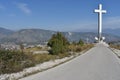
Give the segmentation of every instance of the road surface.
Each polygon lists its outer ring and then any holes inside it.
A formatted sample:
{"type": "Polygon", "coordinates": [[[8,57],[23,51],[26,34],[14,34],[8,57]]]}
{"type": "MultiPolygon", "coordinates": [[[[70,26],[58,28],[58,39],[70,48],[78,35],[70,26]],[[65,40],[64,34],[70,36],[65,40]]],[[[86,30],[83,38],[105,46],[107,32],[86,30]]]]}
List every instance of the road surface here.
{"type": "Polygon", "coordinates": [[[98,44],[97,46],[91,49],[84,54],[70,61],[56,67],[43,72],[38,73],[27,77],[19,80],[120,80],[120,61],[116,55],[108,48],[101,44],[98,44]]]}

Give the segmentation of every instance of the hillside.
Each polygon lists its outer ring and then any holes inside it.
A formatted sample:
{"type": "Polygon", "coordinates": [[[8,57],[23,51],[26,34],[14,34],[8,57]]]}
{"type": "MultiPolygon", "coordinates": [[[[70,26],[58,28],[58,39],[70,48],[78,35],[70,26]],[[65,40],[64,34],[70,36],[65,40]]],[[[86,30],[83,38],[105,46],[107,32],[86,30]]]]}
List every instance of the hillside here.
{"type": "MultiPolygon", "coordinates": [[[[96,35],[97,37],[97,33],[91,32],[72,32],[72,34],[71,32],[69,36],[69,33],[66,33],[65,36],[69,39],[67,40],[74,41],[79,41],[81,39],[85,41],[86,43],[86,41],[90,42],[94,42],[95,40],[96,35]]],[[[114,35],[110,35],[105,33],[103,33],[103,36],[107,39],[104,39],[108,42],[116,41],[120,41],[120,37],[114,35]]]]}
{"type": "Polygon", "coordinates": [[[2,28],[0,26],[0,40],[4,38],[4,37],[8,37],[7,36],[12,34],[13,33],[15,32],[13,31],[8,29],[2,28]]]}
{"type": "MultiPolygon", "coordinates": [[[[48,30],[36,29],[23,29],[15,32],[13,31],[10,32],[8,31],[5,30],[7,29],[3,29],[6,31],[4,31],[1,33],[0,34],[0,43],[10,42],[17,43],[22,43],[20,42],[25,43],[33,44],[36,43],[40,43],[47,42],[51,37],[54,33],[55,33],[57,32],[48,30]],[[9,36],[8,34],[9,33],[9,36]]],[[[90,42],[94,42],[94,37],[97,36],[97,33],[89,32],[62,32],[66,37],[68,40],[72,42],[73,41],[79,41],[81,39],[85,41],[86,43],[86,41],[90,42]]],[[[108,42],[115,41],[120,41],[120,37],[113,35],[109,34],[111,35],[105,33],[105,34],[102,35],[106,37],[106,41],[108,42]]]]}
{"type": "Polygon", "coordinates": [[[0,40],[3,42],[10,41],[8,42],[22,43],[20,42],[25,43],[37,43],[44,42],[48,40],[49,40],[52,35],[53,33],[54,35],[54,31],[45,30],[39,29],[24,29],[17,31],[10,35],[0,40]]]}
{"type": "Polygon", "coordinates": [[[120,36],[120,28],[116,28],[118,29],[106,29],[102,30],[106,33],[111,34],[118,36],[120,36]]]}

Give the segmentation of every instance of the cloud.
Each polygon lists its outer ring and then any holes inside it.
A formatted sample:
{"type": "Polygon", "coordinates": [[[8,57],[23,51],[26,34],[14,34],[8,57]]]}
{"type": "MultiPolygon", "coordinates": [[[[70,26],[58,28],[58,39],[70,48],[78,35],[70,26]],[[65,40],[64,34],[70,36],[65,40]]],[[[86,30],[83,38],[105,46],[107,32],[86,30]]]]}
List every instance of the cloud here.
{"type": "Polygon", "coordinates": [[[24,3],[16,3],[17,7],[26,14],[31,14],[32,13],[29,7],[28,8],[28,4],[24,3]]]}

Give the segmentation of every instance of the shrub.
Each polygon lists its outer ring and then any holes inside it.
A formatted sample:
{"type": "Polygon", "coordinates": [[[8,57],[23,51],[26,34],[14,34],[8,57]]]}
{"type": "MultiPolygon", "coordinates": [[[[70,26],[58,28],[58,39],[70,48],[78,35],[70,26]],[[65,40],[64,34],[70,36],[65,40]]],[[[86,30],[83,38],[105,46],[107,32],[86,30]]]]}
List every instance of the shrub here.
{"type": "Polygon", "coordinates": [[[43,62],[51,60],[54,60],[56,57],[52,55],[46,54],[36,54],[34,55],[33,56],[33,57],[35,64],[43,63],[43,62]]]}
{"type": "Polygon", "coordinates": [[[68,50],[74,52],[80,52],[86,49],[92,48],[93,46],[93,44],[85,44],[81,46],[82,45],[76,44],[71,44],[70,46],[69,44],[68,50]]]}
{"type": "Polygon", "coordinates": [[[78,45],[83,46],[84,44],[84,42],[80,39],[78,43],[78,45]]]}
{"type": "Polygon", "coordinates": [[[56,55],[60,54],[58,53],[63,53],[67,51],[67,46],[69,43],[67,39],[59,32],[58,33],[53,35],[51,39],[49,40],[48,45],[49,46],[51,47],[50,53],[56,55]]]}
{"type": "Polygon", "coordinates": [[[21,52],[17,51],[12,51],[6,50],[8,51],[4,50],[0,50],[0,74],[5,73],[9,73],[21,71],[23,68],[34,65],[32,62],[32,61],[29,56],[21,52]]]}

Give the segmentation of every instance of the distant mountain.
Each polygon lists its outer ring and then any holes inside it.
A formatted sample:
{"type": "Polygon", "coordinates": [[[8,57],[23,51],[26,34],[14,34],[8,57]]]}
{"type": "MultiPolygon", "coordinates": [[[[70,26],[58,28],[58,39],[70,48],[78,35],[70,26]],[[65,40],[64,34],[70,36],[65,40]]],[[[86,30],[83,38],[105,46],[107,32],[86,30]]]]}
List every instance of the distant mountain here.
{"type": "MultiPolygon", "coordinates": [[[[95,41],[95,37],[97,37],[97,33],[91,32],[71,32],[73,33],[67,32],[69,33],[64,34],[68,39],[70,41],[79,41],[81,39],[85,41],[85,42],[89,41],[87,42],[94,42],[95,41]]],[[[104,39],[108,42],[116,41],[120,41],[120,37],[114,35],[110,35],[105,33],[103,33],[103,36],[107,39],[104,39]]]]}
{"type": "Polygon", "coordinates": [[[6,35],[10,35],[11,34],[15,32],[13,31],[8,29],[2,28],[0,26],[0,34],[6,35]]]}
{"type": "Polygon", "coordinates": [[[102,31],[108,34],[117,35],[115,36],[120,36],[120,28],[116,28],[118,29],[105,29],[102,31]]]}
{"type": "MultiPolygon", "coordinates": [[[[3,33],[0,33],[0,43],[4,43],[8,42],[13,43],[22,43],[20,42],[25,43],[31,44],[40,43],[47,42],[51,37],[52,35],[56,33],[56,31],[45,30],[41,29],[23,29],[15,32],[10,30],[0,28],[1,29],[0,31],[3,33]],[[3,31],[3,32],[1,31],[2,29],[3,31]]],[[[86,43],[86,41],[90,42],[94,42],[96,40],[94,39],[97,35],[97,33],[93,32],[62,32],[62,34],[64,34],[67,39],[72,42],[75,41],[77,42],[81,39],[85,41],[86,43]]],[[[106,41],[108,42],[115,41],[120,41],[120,37],[110,34],[103,33],[105,34],[102,35],[106,37],[106,41]]]]}
{"type": "MultiPolygon", "coordinates": [[[[103,29],[103,33],[110,34],[111,35],[112,34],[113,35],[120,36],[120,28],[113,29],[107,28],[108,29],[103,29]]],[[[96,33],[98,31],[94,29],[79,29],[77,30],[72,31],[75,32],[92,32],[96,33]]]]}
{"type": "Polygon", "coordinates": [[[2,28],[0,26],[0,40],[8,36],[9,35],[10,35],[15,32],[13,31],[8,29],[2,28]]]}
{"type": "Polygon", "coordinates": [[[18,31],[17,31],[10,35],[5,38],[4,38],[0,41],[4,42],[8,41],[10,42],[21,43],[19,42],[26,43],[38,43],[47,41],[51,38],[52,34],[56,33],[53,31],[38,29],[23,29],[18,31]]]}

